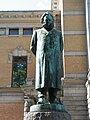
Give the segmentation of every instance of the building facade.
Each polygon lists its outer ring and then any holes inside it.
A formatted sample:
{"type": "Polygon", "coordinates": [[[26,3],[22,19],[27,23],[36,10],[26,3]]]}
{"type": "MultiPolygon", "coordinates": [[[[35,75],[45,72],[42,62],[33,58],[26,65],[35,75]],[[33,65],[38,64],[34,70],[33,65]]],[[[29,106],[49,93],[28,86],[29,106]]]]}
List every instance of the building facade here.
{"type": "Polygon", "coordinates": [[[86,0],[85,2],[86,12],[85,10],[86,18],[86,34],[87,38],[86,36],[87,41],[87,45],[88,59],[88,72],[86,85],[87,91],[87,97],[88,109],[89,119],[90,117],[90,0],[86,0]]]}
{"type": "Polygon", "coordinates": [[[89,19],[90,9],[89,5],[90,1],[88,0],[61,0],[61,6],[62,4],[61,11],[61,16],[62,30],[64,38],[64,65],[65,75],[63,88],[64,90],[64,94],[63,101],[64,103],[67,107],[68,111],[70,111],[72,118],[72,120],[86,120],[90,119],[90,106],[89,108],[90,104],[90,86],[89,82],[90,78],[90,50],[89,27],[89,19]]]}
{"type": "MultiPolygon", "coordinates": [[[[30,42],[32,36],[33,30],[37,29],[42,27],[40,22],[40,18],[42,14],[47,11],[1,11],[0,14],[0,56],[1,54],[0,63],[0,68],[1,66],[0,75],[0,120],[8,120],[6,119],[13,120],[11,119],[16,120],[16,119],[23,120],[23,117],[27,118],[26,117],[26,116],[29,110],[28,107],[35,103],[38,99],[36,97],[37,93],[34,89],[35,75],[35,58],[31,52],[29,48],[30,42]],[[25,106],[24,108],[24,104],[25,102],[25,106]]],[[[90,0],[52,0],[51,3],[51,11],[54,16],[55,22],[55,29],[62,30],[63,37],[64,43],[63,59],[64,79],[62,79],[63,87],[62,91],[62,95],[58,97],[62,97],[62,101],[65,105],[69,113],[71,114],[72,120],[89,120],[90,116],[90,60],[90,36],[89,38],[90,32],[90,0]]]]}
{"type": "MultiPolygon", "coordinates": [[[[31,52],[29,47],[30,45],[31,38],[34,30],[42,27],[40,22],[40,18],[43,13],[47,11],[1,11],[0,14],[0,56],[1,54],[0,63],[0,68],[1,66],[0,75],[0,119],[3,120],[9,119],[10,120],[17,120],[15,119],[23,120],[24,114],[24,110],[25,110],[25,113],[27,113],[27,100],[25,100],[25,102],[26,108],[24,109],[24,99],[24,95],[26,99],[28,95],[30,101],[32,101],[32,105],[34,101],[32,100],[37,93],[34,89],[35,73],[35,58],[31,52]],[[6,116],[3,114],[7,113],[6,116]]],[[[60,29],[60,12],[58,11],[48,11],[50,12],[54,15],[55,25],[55,29],[60,29]]]]}

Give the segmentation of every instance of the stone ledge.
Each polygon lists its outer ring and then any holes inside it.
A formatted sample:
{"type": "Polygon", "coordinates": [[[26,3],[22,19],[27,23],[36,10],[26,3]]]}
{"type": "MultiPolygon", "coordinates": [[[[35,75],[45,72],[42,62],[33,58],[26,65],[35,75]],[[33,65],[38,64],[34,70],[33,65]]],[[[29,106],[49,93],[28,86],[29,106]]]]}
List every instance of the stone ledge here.
{"type": "Polygon", "coordinates": [[[20,89],[22,88],[17,89],[19,88],[0,88],[0,103],[13,103],[24,102],[24,94],[22,90],[20,89]]]}

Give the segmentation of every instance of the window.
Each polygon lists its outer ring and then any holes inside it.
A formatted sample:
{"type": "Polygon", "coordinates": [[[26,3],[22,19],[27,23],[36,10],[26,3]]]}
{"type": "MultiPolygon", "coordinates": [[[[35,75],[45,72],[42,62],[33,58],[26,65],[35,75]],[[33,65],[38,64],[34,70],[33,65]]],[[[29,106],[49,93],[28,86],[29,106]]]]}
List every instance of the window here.
{"type": "Polygon", "coordinates": [[[54,2],[54,5],[57,5],[57,2],[54,2]]]}
{"type": "Polygon", "coordinates": [[[26,83],[27,73],[27,57],[26,56],[24,57],[25,56],[21,57],[15,56],[13,58],[12,71],[12,85],[10,86],[15,87],[20,87],[20,86],[25,84],[26,83]]]}
{"type": "Polygon", "coordinates": [[[2,35],[6,35],[6,29],[4,28],[0,28],[0,37],[2,35]]]}
{"type": "Polygon", "coordinates": [[[23,28],[23,35],[32,35],[33,33],[33,28],[23,28]]]}
{"type": "Polygon", "coordinates": [[[19,29],[17,28],[10,28],[9,31],[9,35],[19,35],[19,29]]]}
{"type": "Polygon", "coordinates": [[[55,9],[57,9],[56,5],[54,8],[55,9]]]}

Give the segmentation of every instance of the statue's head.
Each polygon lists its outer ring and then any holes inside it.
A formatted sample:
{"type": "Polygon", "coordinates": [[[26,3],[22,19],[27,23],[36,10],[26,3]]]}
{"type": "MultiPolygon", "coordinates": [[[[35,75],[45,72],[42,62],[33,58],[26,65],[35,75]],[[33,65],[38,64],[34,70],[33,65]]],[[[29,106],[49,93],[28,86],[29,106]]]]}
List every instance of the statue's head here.
{"type": "Polygon", "coordinates": [[[45,12],[42,16],[41,18],[41,22],[44,28],[47,28],[45,29],[49,30],[53,29],[54,25],[54,19],[53,15],[49,12],[45,12]]]}

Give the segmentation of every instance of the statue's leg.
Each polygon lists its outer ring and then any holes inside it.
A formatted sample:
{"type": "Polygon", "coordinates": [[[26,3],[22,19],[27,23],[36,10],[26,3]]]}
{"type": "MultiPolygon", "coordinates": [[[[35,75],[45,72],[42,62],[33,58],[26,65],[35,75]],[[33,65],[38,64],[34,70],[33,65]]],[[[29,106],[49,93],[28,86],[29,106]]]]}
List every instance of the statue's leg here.
{"type": "Polygon", "coordinates": [[[57,93],[57,89],[53,88],[49,88],[48,92],[49,96],[49,101],[50,103],[54,103],[57,93]]]}
{"type": "Polygon", "coordinates": [[[41,91],[38,91],[38,102],[36,103],[41,104],[45,104],[45,100],[46,92],[48,92],[44,89],[41,89],[41,91]]]}

